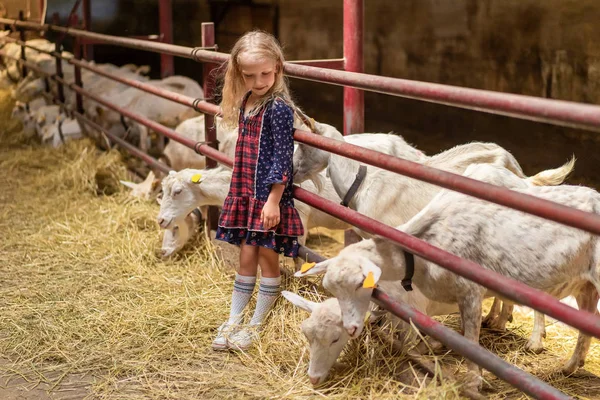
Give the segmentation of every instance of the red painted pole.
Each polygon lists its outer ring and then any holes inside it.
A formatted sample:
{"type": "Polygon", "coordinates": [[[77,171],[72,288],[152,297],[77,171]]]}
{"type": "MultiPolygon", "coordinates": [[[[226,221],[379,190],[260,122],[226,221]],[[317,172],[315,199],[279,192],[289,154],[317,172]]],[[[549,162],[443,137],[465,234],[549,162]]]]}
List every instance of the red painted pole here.
{"type": "MultiPolygon", "coordinates": [[[[79,61],[81,60],[81,54],[82,52],[81,48],[80,39],[76,37],[74,41],[74,48],[73,50],[74,58],[79,61]]],[[[76,65],[75,64],[74,72],[75,84],[81,87],[83,87],[81,72],[81,67],[76,65]]],[[[83,114],[84,112],[83,105],[83,101],[82,97],[80,93],[76,93],[76,108],[77,112],[83,114]]],[[[76,25],[78,17],[76,14],[72,17],[74,18],[73,24],[76,25]]]]}
{"type": "MultiPolygon", "coordinates": [[[[164,43],[173,44],[172,9],[172,0],[159,0],[159,30],[162,38],[162,42],[164,43]]],[[[163,78],[174,75],[174,60],[173,55],[161,54],[161,77],[163,78]]]]}
{"type": "MultiPolygon", "coordinates": [[[[343,23],[343,52],[345,60],[345,71],[363,73],[363,26],[364,18],[363,13],[364,9],[363,0],[344,0],[343,23]]],[[[362,90],[350,87],[344,87],[343,133],[345,135],[364,132],[364,94],[362,90]]]]}
{"type": "MultiPolygon", "coordinates": [[[[211,63],[203,63],[203,87],[205,99],[210,100],[214,99],[215,91],[215,79],[214,74],[216,65],[211,63]]],[[[218,149],[217,134],[215,124],[215,117],[209,114],[205,114],[205,138],[209,146],[218,149]]],[[[201,47],[210,47],[215,45],[215,36],[214,23],[201,23],[202,38],[201,43],[201,47]]],[[[207,231],[216,230],[219,216],[217,207],[209,207],[206,227],[207,231]]],[[[216,161],[207,159],[206,168],[214,168],[218,165],[216,161]]]]}
{"type": "MultiPolygon", "coordinates": [[[[19,33],[20,41],[25,44],[25,31],[24,27],[19,29],[19,33]]],[[[23,79],[27,76],[28,72],[26,67],[24,63],[21,66],[21,76],[23,79]]],[[[21,45],[21,59],[26,62],[26,49],[24,45],[21,45]]],[[[20,20],[24,20],[24,14],[23,10],[19,10],[19,18],[20,20]]]]}
{"type": "MultiPolygon", "coordinates": [[[[83,30],[91,30],[91,0],[83,0],[82,6],[83,8],[83,30]]],[[[88,61],[94,59],[94,52],[92,44],[86,44],[83,49],[83,58],[88,61]]]]}
{"type": "Polygon", "coordinates": [[[38,0],[38,6],[40,18],[40,22],[42,25],[45,21],[45,0],[38,0]]]}
{"type": "MultiPolygon", "coordinates": [[[[344,0],[343,5],[343,51],[345,62],[345,71],[362,73],[364,67],[363,56],[364,28],[363,30],[364,16],[364,7],[363,0],[344,0]]],[[[364,132],[364,91],[355,88],[344,86],[343,93],[343,134],[346,135],[364,132]]],[[[344,236],[344,245],[347,246],[362,240],[353,230],[346,230],[344,236]]]]}
{"type": "MultiPolygon", "coordinates": [[[[327,138],[307,132],[296,130],[294,136],[295,140],[318,148],[381,168],[443,187],[522,211],[596,234],[600,234],[600,216],[556,203],[483,182],[388,155],[347,143],[327,138]]],[[[134,81],[126,82],[121,78],[110,75],[98,70],[96,72],[149,92],[187,104],[192,103],[199,111],[216,114],[218,107],[207,102],[159,90],[141,82],[134,81]]],[[[93,70],[90,66],[80,63],[81,67],[93,70]]],[[[10,38],[4,38],[4,40],[22,43],[10,38]]],[[[69,60],[73,64],[77,64],[76,60],[69,60]]]]}

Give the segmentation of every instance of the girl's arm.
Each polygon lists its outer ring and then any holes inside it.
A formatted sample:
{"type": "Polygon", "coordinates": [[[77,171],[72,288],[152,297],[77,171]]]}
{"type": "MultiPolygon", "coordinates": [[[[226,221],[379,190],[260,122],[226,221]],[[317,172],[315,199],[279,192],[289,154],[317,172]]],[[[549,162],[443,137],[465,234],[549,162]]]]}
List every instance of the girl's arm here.
{"type": "Polygon", "coordinates": [[[293,121],[293,112],[290,107],[280,100],[275,100],[273,107],[273,113],[271,121],[271,129],[274,141],[273,157],[273,161],[268,177],[267,175],[266,184],[271,186],[269,197],[263,211],[263,226],[267,229],[276,226],[279,222],[279,203],[284,192],[285,186],[292,176],[294,143],[293,136],[294,132],[293,121]]]}

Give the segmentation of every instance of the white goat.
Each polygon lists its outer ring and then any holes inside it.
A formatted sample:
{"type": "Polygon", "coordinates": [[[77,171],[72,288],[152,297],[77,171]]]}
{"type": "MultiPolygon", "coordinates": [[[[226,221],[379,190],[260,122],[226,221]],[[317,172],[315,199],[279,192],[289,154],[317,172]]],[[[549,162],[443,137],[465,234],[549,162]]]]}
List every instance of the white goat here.
{"type": "MultiPolygon", "coordinates": [[[[189,107],[148,93],[142,92],[137,89],[135,93],[128,98],[126,93],[129,90],[122,92],[122,98],[119,105],[124,107],[151,120],[156,121],[169,127],[175,127],[183,121],[197,115],[197,113],[189,107]]],[[[147,82],[154,86],[190,97],[195,98],[203,98],[203,89],[195,80],[182,76],[175,75],[156,82],[147,82]]],[[[139,123],[128,118],[124,118],[125,121],[133,137],[139,138],[140,148],[146,152],[149,148],[149,131],[147,127],[139,123]]],[[[101,117],[106,120],[107,128],[111,125],[121,125],[120,116],[116,112],[112,111],[101,117]]]]}
{"type": "MultiPolygon", "coordinates": [[[[560,298],[574,294],[580,309],[595,313],[600,291],[600,246],[595,235],[448,190],[442,190],[426,207],[407,223],[396,228],[458,256],[469,259],[489,269],[560,298]]],[[[372,288],[380,280],[401,280],[405,272],[405,253],[400,247],[385,239],[377,238],[352,245],[342,250],[338,256],[314,266],[308,273],[313,274],[325,272],[323,286],[339,299],[344,326],[354,338],[363,327],[362,319],[367,311],[372,288]]],[[[484,297],[493,295],[487,289],[429,262],[416,256],[414,282],[427,297],[435,301],[458,304],[466,338],[478,343],[481,320],[481,305],[484,297]]],[[[567,185],[555,187],[532,187],[514,190],[596,214],[600,213],[600,194],[589,188],[567,185]]],[[[592,338],[580,332],[575,351],[570,359],[562,368],[563,373],[570,374],[583,364],[592,338]]],[[[474,362],[467,362],[469,370],[475,377],[475,383],[480,387],[481,377],[479,368],[474,362]]]]}
{"type": "MultiPolygon", "coordinates": [[[[180,250],[194,231],[188,230],[190,236],[186,236],[185,232],[181,230],[181,225],[190,226],[191,212],[196,208],[202,209],[208,206],[222,206],[229,190],[231,178],[231,170],[221,167],[211,169],[200,170],[192,169],[185,169],[178,172],[172,172],[162,180],[162,198],[159,202],[161,206],[157,220],[162,229],[173,229],[173,227],[180,227],[178,233],[168,235],[173,240],[165,242],[163,237],[163,256],[167,257],[175,251],[180,250]],[[198,176],[197,182],[192,182],[194,176],[198,176]]],[[[350,229],[350,225],[330,215],[296,200],[295,204],[306,232],[299,239],[299,244],[304,244],[309,230],[315,227],[324,227],[328,229],[350,229]]],[[[304,182],[299,186],[332,201],[340,201],[328,180],[323,176],[323,185],[319,191],[312,182],[304,182]]]]}
{"type": "MultiPolygon", "coordinates": [[[[333,126],[315,121],[313,124],[313,131],[322,136],[340,141],[344,141],[359,146],[412,161],[421,162],[429,158],[422,152],[408,144],[401,136],[392,134],[378,133],[366,133],[344,136],[333,126]]],[[[329,162],[330,156],[329,152],[301,143],[297,143],[297,148],[294,153],[294,159],[293,163],[294,173],[294,183],[300,183],[309,179],[315,180],[320,171],[326,168],[329,162]]]]}
{"type": "MultiPolygon", "coordinates": [[[[390,226],[397,226],[407,221],[423,208],[442,188],[373,166],[367,166],[366,177],[354,196],[349,206],[359,212],[390,226]]],[[[520,177],[526,178],[518,162],[508,151],[493,143],[471,143],[455,147],[431,157],[419,154],[402,140],[405,146],[399,146],[397,156],[432,167],[460,174],[472,163],[487,163],[505,167],[520,177]]],[[[300,175],[299,180],[312,178],[323,168],[327,166],[328,175],[338,195],[343,198],[353,183],[361,164],[357,161],[301,144],[294,155],[294,166],[300,175]]],[[[559,168],[541,172],[527,180],[533,185],[559,185],[574,168],[574,159],[559,168]]],[[[363,147],[381,151],[374,142],[360,142],[360,136],[368,137],[369,135],[356,135],[356,140],[348,136],[344,137],[332,127],[321,126],[316,133],[339,140],[352,141],[363,147]]],[[[512,308],[508,306],[504,309],[501,318],[497,317],[500,302],[496,301],[485,320],[487,325],[497,329],[504,329],[506,322],[511,316],[512,308]]],[[[356,230],[362,237],[371,237],[367,232],[356,230]]],[[[384,137],[389,135],[371,135],[384,137]]]]}
{"type": "Polygon", "coordinates": [[[59,147],[65,142],[76,139],[82,138],[83,136],[80,124],[76,119],[70,118],[61,118],[48,125],[44,126],[41,130],[41,135],[42,143],[50,144],[55,148],[59,147]]]}
{"type": "MultiPolygon", "coordinates": [[[[309,342],[310,356],[308,373],[310,381],[314,386],[323,383],[344,347],[351,337],[343,324],[341,309],[337,298],[330,298],[321,303],[309,301],[294,293],[287,291],[282,291],[282,295],[295,305],[311,313],[308,319],[302,322],[301,329],[309,342]]],[[[448,304],[432,301],[425,297],[419,289],[413,285],[413,291],[407,292],[393,282],[380,281],[380,286],[389,296],[406,304],[429,316],[445,315],[458,311],[458,306],[454,304],[448,304]]],[[[389,315],[392,329],[400,329],[401,339],[407,339],[410,326],[395,316],[389,315]]]]}
{"type": "MultiPolygon", "coordinates": [[[[172,139],[166,146],[162,156],[159,158],[176,171],[186,168],[203,169],[206,165],[206,157],[197,153],[192,149],[172,139]]],[[[148,200],[152,199],[157,195],[160,188],[160,183],[163,176],[161,173],[151,171],[145,180],[138,184],[127,181],[120,182],[131,189],[131,195],[134,197],[140,197],[148,200]]],[[[176,127],[175,131],[180,135],[198,142],[205,141],[204,115],[199,116],[184,121],[176,127]]],[[[217,117],[217,139],[220,143],[219,150],[224,153],[230,158],[234,158],[235,147],[238,134],[238,128],[232,130],[226,129],[220,125],[220,118],[217,117]]]]}
{"type": "Polygon", "coordinates": [[[42,130],[45,125],[49,124],[53,124],[60,118],[65,118],[61,111],[60,106],[56,105],[47,105],[39,108],[34,114],[34,127],[37,134],[41,139],[42,135],[42,130]]]}
{"type": "MultiPolygon", "coordinates": [[[[333,343],[325,338],[321,339],[310,333],[316,329],[340,333],[343,329],[340,309],[336,298],[335,302],[328,300],[322,304],[325,314],[329,316],[325,319],[318,313],[313,313],[309,319],[303,323],[302,328],[310,344],[311,356],[309,371],[311,382],[322,383],[326,377],[328,372],[342,349],[337,343],[333,343]],[[309,328],[317,325],[320,328],[309,328]]],[[[397,281],[380,281],[380,287],[393,299],[409,305],[429,316],[443,315],[458,311],[458,305],[441,303],[427,299],[415,284],[412,291],[405,291],[397,281]]],[[[531,183],[518,177],[506,169],[486,164],[473,164],[466,169],[465,175],[488,183],[511,188],[526,188],[533,185],[531,183]]],[[[544,332],[544,315],[536,311],[535,314],[536,318],[533,333],[526,347],[530,349],[536,346],[541,347],[541,342],[544,332]]],[[[404,338],[407,334],[410,327],[401,320],[392,319],[395,327],[404,338]]],[[[306,301],[295,294],[283,295],[296,305],[309,311],[306,306],[306,301]]],[[[512,307],[510,302],[505,302],[500,318],[507,318],[506,312],[512,313],[512,307]]],[[[349,340],[350,336],[346,333],[338,335],[344,344],[349,340]]],[[[313,307],[322,305],[317,303],[312,303],[313,307]]],[[[304,276],[301,271],[296,276],[304,276]]]]}

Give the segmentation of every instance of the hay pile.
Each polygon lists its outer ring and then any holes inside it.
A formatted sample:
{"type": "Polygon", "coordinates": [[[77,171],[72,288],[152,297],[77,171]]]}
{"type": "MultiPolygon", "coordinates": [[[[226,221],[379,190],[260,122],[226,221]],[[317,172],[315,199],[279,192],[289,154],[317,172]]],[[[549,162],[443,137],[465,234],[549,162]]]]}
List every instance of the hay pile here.
{"type": "MultiPolygon", "coordinates": [[[[68,144],[59,150],[43,148],[18,133],[16,124],[7,121],[11,105],[6,92],[0,92],[0,148],[0,300],[0,344],[2,383],[23,377],[33,386],[44,381],[58,396],[69,394],[74,398],[117,399],[279,398],[423,398],[459,398],[457,385],[430,379],[368,329],[361,340],[351,343],[326,386],[314,390],[306,376],[308,353],[305,340],[298,327],[307,314],[284,301],[279,301],[257,347],[245,354],[212,352],[210,344],[217,328],[228,314],[233,272],[215,258],[213,245],[198,238],[176,259],[162,262],[157,255],[162,235],[155,221],[158,206],[130,199],[118,185],[118,179],[129,179],[120,154],[99,152],[88,140],[68,144]]],[[[575,332],[558,324],[548,327],[547,351],[540,355],[525,355],[521,349],[531,329],[532,319],[516,316],[509,333],[483,333],[482,344],[501,353],[504,358],[552,383],[566,392],[586,398],[600,398],[600,379],[582,372],[571,378],[549,375],[575,346],[575,332]]],[[[487,372],[485,376],[493,388],[483,393],[490,398],[526,398],[487,372]]],[[[342,235],[326,236],[312,236],[309,245],[328,255],[341,247],[342,235]]],[[[449,353],[428,357],[455,373],[462,360],[449,353]]],[[[593,342],[586,370],[600,375],[599,345],[593,342]]],[[[315,300],[321,297],[299,281],[287,279],[285,286],[315,300]]],[[[457,317],[446,317],[447,324],[457,327],[457,317]]]]}

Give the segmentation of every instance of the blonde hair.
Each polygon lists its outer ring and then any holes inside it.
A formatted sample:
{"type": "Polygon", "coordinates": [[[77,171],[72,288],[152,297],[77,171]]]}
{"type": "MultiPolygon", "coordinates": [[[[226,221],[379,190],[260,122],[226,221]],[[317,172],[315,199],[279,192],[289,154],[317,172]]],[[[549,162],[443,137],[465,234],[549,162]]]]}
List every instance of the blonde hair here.
{"type": "Polygon", "coordinates": [[[282,98],[295,112],[297,107],[292,100],[283,71],[284,57],[282,49],[275,37],[268,33],[258,30],[254,30],[245,34],[237,41],[232,49],[230,58],[226,66],[223,89],[222,90],[221,113],[224,125],[230,128],[235,128],[238,124],[239,114],[243,97],[246,93],[240,63],[240,55],[247,54],[254,56],[258,59],[265,59],[272,60],[276,63],[275,80],[273,85],[254,107],[252,111],[257,112],[266,103],[276,97],[282,98]]]}

